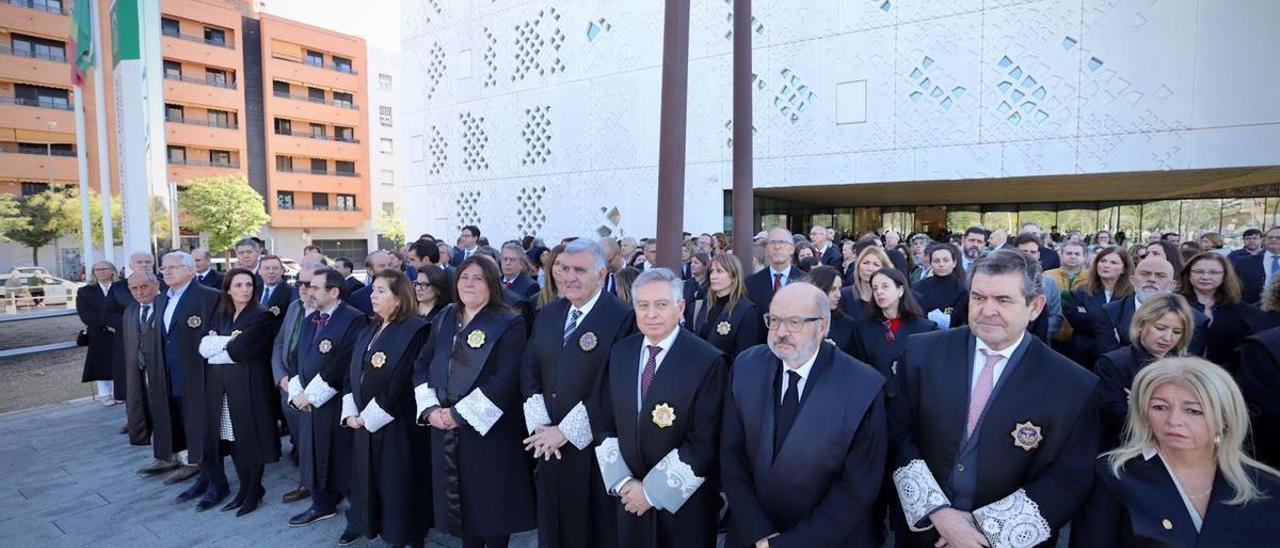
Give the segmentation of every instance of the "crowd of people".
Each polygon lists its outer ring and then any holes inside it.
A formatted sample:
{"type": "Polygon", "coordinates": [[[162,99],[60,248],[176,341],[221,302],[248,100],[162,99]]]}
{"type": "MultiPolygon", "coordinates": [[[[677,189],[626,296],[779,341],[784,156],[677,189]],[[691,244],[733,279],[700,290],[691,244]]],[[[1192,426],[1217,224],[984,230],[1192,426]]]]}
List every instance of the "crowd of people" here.
{"type": "Polygon", "coordinates": [[[843,239],[827,226],[813,226],[806,237],[779,226],[754,235],[751,257],[738,257],[724,234],[686,234],[677,268],[659,267],[656,239],[569,237],[551,246],[533,236],[492,246],[477,226],[465,226],[453,242],[425,234],[401,249],[372,251],[360,276],[351,261],[306,248],[295,279],[286,279],[283,261],[250,237],[235,244],[236,268],[215,272],[204,249],[163,254],[133,253],[122,275],[111,262],[98,262],[76,300],[88,337],[84,380],[112,384],[108,404],[124,401],[129,443],[152,446],[153,460],[137,472],[181,487],[175,502],[247,515],[262,504],[264,468],[283,459],[297,467],[297,487],[281,495],[283,503],[310,502],[284,525],[301,528],[336,516],[346,500],[343,546],[364,537],[394,545],[422,545],[430,529],[458,537],[466,547],[503,547],[516,532],[536,530],[540,547],[711,547],[722,532],[726,546],[1052,547],[1066,529],[1072,547],[1262,545],[1280,531],[1268,518],[1280,508],[1280,227],[1245,231],[1243,248],[1229,251],[1216,233],[1182,244],[1172,232],[1138,243],[1104,231],[1084,237],[1026,223],[1014,236],[976,226],[958,234],[869,234],[843,239]],[[223,459],[230,455],[237,475],[233,495],[223,459]]]}

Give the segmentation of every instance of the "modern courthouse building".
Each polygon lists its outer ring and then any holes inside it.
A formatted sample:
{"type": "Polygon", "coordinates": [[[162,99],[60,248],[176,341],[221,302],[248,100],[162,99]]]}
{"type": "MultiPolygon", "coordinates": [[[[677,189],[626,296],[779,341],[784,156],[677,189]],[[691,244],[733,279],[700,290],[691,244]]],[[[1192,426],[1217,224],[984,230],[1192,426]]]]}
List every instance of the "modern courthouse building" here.
{"type": "MultiPolygon", "coordinates": [[[[994,228],[1012,228],[1021,219],[1064,229],[1191,232],[1213,229],[1236,241],[1244,227],[1275,223],[1280,205],[1280,64],[1273,58],[1280,49],[1280,3],[1267,0],[954,0],[755,0],[752,9],[756,226],[779,223],[806,230],[811,223],[833,224],[838,230],[956,230],[980,222],[994,228]]],[[[412,172],[406,181],[407,195],[425,202],[424,214],[408,216],[408,233],[451,234],[472,222],[495,234],[546,233],[554,237],[603,231],[654,235],[664,2],[620,0],[453,2],[427,0],[404,3],[402,36],[412,172]]],[[[732,139],[732,0],[691,1],[687,161],[685,207],[686,231],[711,232],[729,229],[732,139]]]]}
{"type": "MultiPolygon", "coordinates": [[[[299,257],[304,244],[317,244],[335,256],[362,257],[371,245],[365,238],[371,226],[367,52],[364,39],[263,13],[260,6],[240,0],[161,0],[164,118],[168,182],[181,192],[186,182],[199,177],[240,174],[264,197],[271,220],[262,235],[278,253],[299,257]]],[[[93,79],[86,78],[86,97],[77,97],[70,82],[70,63],[75,55],[68,37],[70,0],[4,0],[0,2],[0,191],[26,196],[54,185],[76,185],[78,178],[72,105],[85,102],[90,185],[99,189],[93,79]]],[[[92,70],[104,69],[108,149],[113,192],[119,192],[116,157],[116,115],[112,86],[111,43],[108,2],[100,2],[105,51],[92,70]]],[[[180,246],[190,247],[202,244],[199,235],[180,225],[180,246]]],[[[42,251],[42,265],[63,262],[52,245],[42,251]]],[[[78,254],[78,246],[72,242],[65,251],[78,254]]],[[[16,257],[30,257],[14,246],[16,257]]]]}

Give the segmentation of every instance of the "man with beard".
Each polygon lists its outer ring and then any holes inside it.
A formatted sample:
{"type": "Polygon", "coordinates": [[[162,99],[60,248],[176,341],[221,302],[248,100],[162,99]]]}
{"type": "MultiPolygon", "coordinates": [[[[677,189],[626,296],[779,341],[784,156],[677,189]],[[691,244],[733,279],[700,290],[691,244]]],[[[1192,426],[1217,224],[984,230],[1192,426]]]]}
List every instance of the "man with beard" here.
{"type": "Polygon", "coordinates": [[[986,243],[987,234],[986,230],[979,226],[971,226],[966,231],[962,240],[962,267],[966,274],[971,273],[972,263],[982,256],[983,247],[986,243]]]}
{"type": "MultiPolygon", "coordinates": [[[[1135,290],[1134,294],[1119,300],[1113,300],[1104,307],[1102,315],[1098,320],[1097,347],[1100,354],[1122,347],[1126,347],[1130,344],[1129,329],[1134,314],[1143,302],[1157,295],[1171,292],[1175,281],[1173,267],[1166,259],[1156,256],[1150,256],[1138,263],[1132,276],[1132,281],[1135,290]]],[[[1193,308],[1195,327],[1188,350],[1190,355],[1203,356],[1205,348],[1205,335],[1209,319],[1201,312],[1193,308]]]]}

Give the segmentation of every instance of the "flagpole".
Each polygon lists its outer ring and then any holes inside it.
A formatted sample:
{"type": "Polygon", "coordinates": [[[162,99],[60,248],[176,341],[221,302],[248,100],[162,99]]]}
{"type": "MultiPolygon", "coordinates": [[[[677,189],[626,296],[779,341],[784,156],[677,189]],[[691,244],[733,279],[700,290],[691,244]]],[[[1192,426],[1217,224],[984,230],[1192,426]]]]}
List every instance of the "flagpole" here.
{"type": "Polygon", "coordinates": [[[107,127],[105,99],[104,67],[108,60],[103,57],[102,37],[99,5],[101,0],[89,0],[90,7],[93,48],[97,66],[93,67],[94,74],[96,129],[98,156],[98,172],[100,184],[100,197],[102,201],[103,245],[103,257],[111,261],[114,256],[113,249],[114,240],[111,201],[111,183],[109,172],[107,127]]]}
{"type": "Polygon", "coordinates": [[[94,248],[92,237],[89,173],[88,168],[84,106],[85,91],[83,86],[76,86],[75,102],[73,106],[74,112],[78,169],[78,183],[82,218],[81,222],[82,244],[82,261],[84,265],[84,274],[86,283],[93,279],[91,269],[94,260],[93,256],[94,248]]]}

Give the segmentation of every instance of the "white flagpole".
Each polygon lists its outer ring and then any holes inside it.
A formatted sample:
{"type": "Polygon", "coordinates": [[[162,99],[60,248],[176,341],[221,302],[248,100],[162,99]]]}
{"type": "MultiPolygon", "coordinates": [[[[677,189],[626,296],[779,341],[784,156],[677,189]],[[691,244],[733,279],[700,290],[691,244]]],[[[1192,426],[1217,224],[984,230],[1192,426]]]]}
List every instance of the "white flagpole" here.
{"type": "Polygon", "coordinates": [[[93,70],[95,94],[96,134],[98,146],[98,170],[103,218],[103,256],[108,260],[113,260],[114,235],[113,230],[111,200],[111,181],[109,173],[107,125],[105,100],[104,67],[110,60],[104,56],[100,17],[99,0],[89,0],[91,14],[94,56],[97,62],[93,70]]]}
{"type": "Polygon", "coordinates": [[[86,284],[93,279],[91,269],[94,262],[90,205],[90,190],[88,166],[84,109],[85,95],[84,86],[77,86],[75,100],[73,107],[75,124],[78,170],[78,178],[82,219],[81,223],[82,239],[82,262],[84,266],[86,284]]]}

